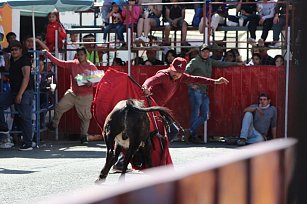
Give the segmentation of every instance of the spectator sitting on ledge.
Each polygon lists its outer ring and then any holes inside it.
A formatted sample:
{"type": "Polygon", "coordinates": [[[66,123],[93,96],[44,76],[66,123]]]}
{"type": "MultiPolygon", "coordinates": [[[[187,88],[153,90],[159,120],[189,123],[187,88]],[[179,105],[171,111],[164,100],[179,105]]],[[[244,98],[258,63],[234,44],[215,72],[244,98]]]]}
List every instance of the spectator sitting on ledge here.
{"type": "Polygon", "coordinates": [[[267,140],[269,129],[271,129],[273,139],[276,138],[277,112],[276,107],[271,105],[271,101],[270,96],[266,93],[260,93],[258,100],[259,100],[258,104],[254,104],[244,109],[244,114],[240,136],[240,138],[236,143],[241,146],[243,145],[255,143],[267,140]]]}

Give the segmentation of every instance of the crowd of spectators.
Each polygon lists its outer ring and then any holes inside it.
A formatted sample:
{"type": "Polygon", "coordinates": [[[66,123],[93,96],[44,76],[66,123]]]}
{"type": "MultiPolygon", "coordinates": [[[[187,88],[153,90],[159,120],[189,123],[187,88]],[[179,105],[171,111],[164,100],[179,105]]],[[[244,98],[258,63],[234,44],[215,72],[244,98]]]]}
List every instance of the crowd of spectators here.
{"type": "MultiPolygon", "coordinates": [[[[146,60],[137,57],[134,61],[134,65],[139,64],[148,66],[165,65],[170,65],[176,57],[184,57],[188,62],[200,56],[201,50],[192,46],[188,42],[188,24],[185,18],[186,5],[182,4],[177,4],[178,0],[171,0],[169,5],[159,5],[163,0],[129,0],[125,4],[123,0],[119,5],[115,0],[110,6],[107,13],[103,18],[105,19],[103,33],[103,46],[98,46],[95,44],[96,36],[90,33],[85,35],[81,38],[85,48],[86,59],[96,65],[100,65],[102,61],[103,55],[107,52],[106,48],[110,44],[109,33],[115,31],[117,42],[115,47],[126,49],[127,45],[124,33],[129,26],[136,34],[133,40],[138,45],[148,47],[152,45],[158,39],[154,36],[150,35],[152,30],[164,25],[164,37],[160,45],[164,47],[163,59],[159,59],[160,49],[153,47],[146,49],[146,60]],[[181,44],[177,47],[189,47],[178,52],[176,45],[173,50],[171,46],[170,32],[174,29],[181,29],[181,44]],[[150,3],[158,3],[151,6],[150,3]]],[[[198,28],[202,33],[204,29],[203,25],[210,26],[210,31],[213,35],[220,24],[225,24],[231,26],[246,26],[252,38],[246,39],[252,45],[251,54],[251,58],[244,60],[240,54],[240,50],[236,48],[228,49],[224,46],[220,46],[215,42],[209,45],[211,53],[209,58],[222,63],[230,63],[246,65],[250,66],[273,65],[280,67],[285,65],[285,58],[281,55],[277,55],[273,57],[268,54],[268,50],[272,48],[281,48],[280,35],[283,28],[286,24],[286,4],[269,0],[259,1],[240,0],[236,8],[237,15],[229,15],[227,4],[223,1],[216,1],[212,0],[212,2],[219,2],[222,4],[212,4],[212,8],[209,7],[211,1],[207,0],[206,14],[205,18],[199,11],[203,9],[201,5],[195,5],[195,15],[193,19],[193,26],[198,28]],[[256,41],[256,32],[257,26],[262,26],[262,36],[256,41]],[[267,41],[268,33],[272,28],[273,32],[273,41],[267,41]],[[206,20],[206,25],[202,22],[206,20]]],[[[54,52],[56,48],[63,50],[67,49],[66,56],[67,61],[77,59],[76,52],[79,46],[77,43],[79,36],[78,34],[70,34],[70,42],[65,46],[65,39],[68,43],[67,35],[64,27],[60,21],[58,12],[55,10],[48,14],[48,23],[46,26],[46,36],[40,34],[36,35],[34,40],[38,50],[46,50],[50,52],[54,52]],[[56,45],[54,32],[56,29],[59,33],[59,40],[56,45]]],[[[0,68],[5,71],[9,71],[13,49],[17,48],[22,51],[22,56],[26,56],[30,59],[31,65],[33,62],[33,36],[28,36],[20,38],[23,43],[19,46],[16,42],[17,37],[15,33],[10,32],[5,36],[9,46],[1,50],[4,57],[5,67],[0,68]],[[15,48],[12,46],[11,42],[15,42],[15,48]]],[[[41,67],[40,71],[42,82],[41,90],[45,92],[49,92],[50,86],[50,78],[54,75],[52,66],[43,55],[40,58],[41,67]]],[[[120,57],[114,57],[112,61],[112,65],[117,66],[125,66],[126,64],[120,57]]],[[[47,106],[55,101],[49,94],[43,101],[42,105],[47,106]]],[[[30,142],[28,138],[21,148],[30,148],[30,142]]],[[[8,128],[2,123],[0,129],[6,130],[8,128]]],[[[2,81],[7,80],[4,74],[2,81]]],[[[23,62],[28,66],[28,60],[23,62]]],[[[5,91],[2,86],[1,92],[5,91]]],[[[29,89],[34,87],[29,85],[29,89]]],[[[29,67],[33,70],[33,66],[29,67]]]]}

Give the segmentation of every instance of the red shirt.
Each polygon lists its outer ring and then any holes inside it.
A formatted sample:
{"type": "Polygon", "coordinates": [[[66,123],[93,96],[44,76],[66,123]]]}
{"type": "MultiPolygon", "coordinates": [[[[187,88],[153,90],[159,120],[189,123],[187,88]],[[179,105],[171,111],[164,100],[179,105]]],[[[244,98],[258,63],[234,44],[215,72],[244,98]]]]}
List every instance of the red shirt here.
{"type": "Polygon", "coordinates": [[[63,41],[66,37],[66,32],[63,26],[58,22],[53,22],[48,24],[46,34],[46,44],[49,49],[50,52],[54,51],[55,47],[55,31],[58,30],[58,48],[61,49],[63,48],[63,41]]]}
{"type": "Polygon", "coordinates": [[[55,57],[48,52],[47,51],[47,55],[51,62],[55,64],[59,67],[65,68],[66,69],[70,72],[71,78],[71,87],[70,87],[75,94],[79,96],[82,96],[89,95],[93,94],[93,89],[92,87],[84,86],[78,86],[78,85],[75,79],[74,79],[77,74],[83,74],[85,71],[86,70],[96,71],[98,69],[97,68],[94,64],[89,61],[88,60],[86,64],[80,64],[79,60],[75,59],[71,61],[66,61],[60,60],[55,57]]]}
{"type": "Polygon", "coordinates": [[[166,69],[158,71],[155,76],[153,76],[147,79],[143,84],[144,87],[145,85],[152,94],[154,94],[152,96],[156,103],[160,106],[165,106],[171,99],[179,87],[180,83],[191,84],[198,84],[213,85],[214,83],[214,79],[198,76],[194,76],[183,73],[180,79],[176,80],[173,80],[170,75],[167,69],[166,69]]]}

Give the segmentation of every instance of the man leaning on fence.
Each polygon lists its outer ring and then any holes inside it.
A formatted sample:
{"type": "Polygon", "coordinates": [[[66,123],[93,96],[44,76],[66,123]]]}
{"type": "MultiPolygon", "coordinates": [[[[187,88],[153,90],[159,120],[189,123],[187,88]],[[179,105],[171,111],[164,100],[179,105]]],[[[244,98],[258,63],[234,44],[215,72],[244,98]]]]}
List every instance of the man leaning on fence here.
{"type": "MultiPolygon", "coordinates": [[[[209,99],[207,91],[209,89],[206,85],[194,83],[190,83],[188,90],[189,97],[191,106],[191,121],[190,123],[191,127],[186,132],[191,139],[195,143],[203,143],[197,136],[197,131],[200,126],[207,120],[207,116],[209,111],[209,99]]],[[[216,67],[220,68],[234,66],[239,66],[244,64],[241,62],[224,62],[213,59],[209,57],[211,49],[207,44],[203,44],[199,49],[199,55],[190,61],[187,66],[185,72],[188,74],[195,76],[199,76],[211,78],[212,72],[212,67],[216,67]]]]}

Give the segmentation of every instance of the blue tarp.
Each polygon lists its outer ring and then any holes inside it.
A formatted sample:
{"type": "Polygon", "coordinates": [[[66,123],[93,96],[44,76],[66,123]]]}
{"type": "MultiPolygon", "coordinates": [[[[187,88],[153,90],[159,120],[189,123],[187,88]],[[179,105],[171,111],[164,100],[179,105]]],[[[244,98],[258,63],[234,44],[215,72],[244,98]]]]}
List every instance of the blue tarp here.
{"type": "Polygon", "coordinates": [[[59,11],[74,11],[87,10],[94,4],[94,0],[0,0],[0,7],[1,7],[6,3],[13,8],[32,11],[33,10],[39,12],[49,12],[56,8],[59,11]]]}

